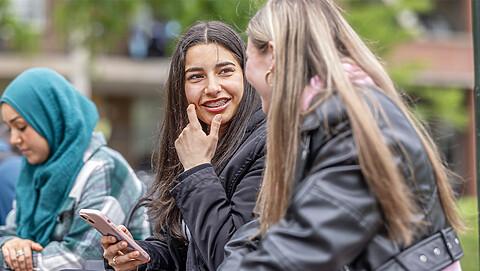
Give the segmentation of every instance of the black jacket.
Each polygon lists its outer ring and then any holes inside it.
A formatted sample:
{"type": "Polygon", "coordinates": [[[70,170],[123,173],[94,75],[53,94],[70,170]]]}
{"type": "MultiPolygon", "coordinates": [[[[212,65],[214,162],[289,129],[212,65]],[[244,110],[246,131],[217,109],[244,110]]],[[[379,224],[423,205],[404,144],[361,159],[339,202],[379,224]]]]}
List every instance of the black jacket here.
{"type": "MultiPolygon", "coordinates": [[[[226,258],[219,270],[335,270],[374,270],[405,248],[391,241],[388,237],[388,230],[382,218],[382,213],[376,198],[366,183],[359,164],[351,127],[343,102],[338,96],[333,96],[306,117],[301,128],[302,139],[297,167],[297,181],[293,198],[284,218],[269,230],[261,240],[248,241],[258,230],[256,220],[239,229],[226,246],[226,258]]],[[[431,223],[420,230],[416,242],[449,226],[439,199],[433,170],[423,146],[413,127],[396,105],[384,94],[377,90],[370,89],[365,97],[375,116],[384,138],[393,151],[395,160],[404,175],[420,209],[417,217],[431,223]],[[381,110],[374,110],[370,99],[376,100],[381,110]],[[380,111],[384,112],[390,123],[381,116],[380,111]],[[404,153],[399,144],[403,146],[404,153]]]]}
{"type": "Polygon", "coordinates": [[[138,241],[139,245],[152,257],[149,263],[140,266],[139,270],[215,270],[224,258],[224,246],[236,230],[245,223],[253,219],[253,211],[260,186],[265,159],[266,125],[265,116],[260,109],[251,117],[242,143],[236,152],[226,164],[218,176],[210,164],[202,164],[183,173],[179,176],[180,183],[171,191],[171,193],[182,213],[184,221],[190,232],[190,241],[187,245],[177,239],[167,236],[167,242],[163,242],[154,238],[150,238],[144,241],[138,241]]]}

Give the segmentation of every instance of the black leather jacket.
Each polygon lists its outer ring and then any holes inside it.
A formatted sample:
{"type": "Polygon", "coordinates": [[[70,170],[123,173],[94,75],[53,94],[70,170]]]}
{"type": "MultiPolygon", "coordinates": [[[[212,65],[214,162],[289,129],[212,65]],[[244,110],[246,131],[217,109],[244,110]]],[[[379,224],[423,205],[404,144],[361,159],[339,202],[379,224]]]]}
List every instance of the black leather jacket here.
{"type": "MultiPolygon", "coordinates": [[[[338,96],[333,96],[306,117],[301,128],[302,139],[297,168],[297,180],[294,195],[285,217],[279,223],[272,227],[260,241],[247,239],[258,232],[256,220],[239,229],[226,246],[226,259],[218,270],[374,270],[405,248],[391,241],[388,237],[388,230],[382,218],[382,212],[376,199],[367,185],[360,168],[357,151],[353,139],[351,126],[342,101],[338,96]]],[[[440,203],[433,171],[423,146],[413,127],[396,105],[384,93],[370,88],[365,98],[368,104],[373,108],[370,98],[375,100],[390,122],[388,124],[380,114],[376,115],[377,121],[385,140],[394,152],[394,159],[406,178],[421,211],[417,214],[419,218],[431,223],[419,231],[416,241],[420,240],[449,226],[440,203]],[[399,143],[403,146],[405,153],[400,150],[399,143]]]]}
{"type": "Polygon", "coordinates": [[[224,247],[235,231],[247,222],[253,219],[253,211],[260,186],[265,159],[266,125],[265,114],[260,110],[251,116],[245,135],[240,146],[223,168],[219,169],[217,174],[211,164],[202,164],[183,173],[179,176],[180,184],[170,191],[182,213],[183,219],[190,232],[190,244],[185,244],[181,241],[166,235],[167,243],[151,237],[144,241],[138,241],[139,245],[150,255],[151,259],[148,263],[140,266],[138,270],[215,270],[224,258],[224,247]]]}

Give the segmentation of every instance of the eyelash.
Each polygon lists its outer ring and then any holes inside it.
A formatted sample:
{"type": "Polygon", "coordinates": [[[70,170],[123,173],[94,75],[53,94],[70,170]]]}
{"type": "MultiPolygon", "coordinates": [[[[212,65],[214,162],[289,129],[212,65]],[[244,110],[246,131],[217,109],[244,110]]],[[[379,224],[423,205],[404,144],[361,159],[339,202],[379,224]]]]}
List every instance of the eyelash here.
{"type": "Polygon", "coordinates": [[[202,75],[198,74],[194,74],[190,76],[186,79],[189,80],[193,80],[198,79],[202,77],[202,75]]]}
{"type": "MultiPolygon", "coordinates": [[[[194,80],[198,79],[203,78],[203,75],[199,74],[194,74],[190,75],[187,79],[188,80],[194,80]]],[[[233,72],[236,71],[232,68],[225,68],[220,71],[220,74],[224,74],[233,72]]]]}
{"type": "Polygon", "coordinates": [[[220,73],[222,74],[223,73],[228,73],[236,71],[232,68],[224,68],[226,69],[222,69],[220,73]]]}
{"type": "MultiPolygon", "coordinates": [[[[22,132],[24,132],[26,130],[27,126],[26,125],[21,127],[16,127],[16,129],[22,132]]],[[[8,128],[8,132],[11,133],[12,131],[12,129],[10,128],[8,128]]]]}

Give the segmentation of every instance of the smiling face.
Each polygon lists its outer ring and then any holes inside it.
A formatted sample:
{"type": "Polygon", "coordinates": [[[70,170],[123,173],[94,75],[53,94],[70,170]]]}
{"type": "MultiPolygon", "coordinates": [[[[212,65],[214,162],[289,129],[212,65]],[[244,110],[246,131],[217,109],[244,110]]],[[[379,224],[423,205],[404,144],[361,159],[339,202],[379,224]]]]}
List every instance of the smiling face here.
{"type": "Polygon", "coordinates": [[[4,121],[8,126],[11,132],[10,143],[18,147],[22,154],[26,156],[27,160],[30,164],[42,164],[49,158],[49,146],[47,140],[43,137],[24,120],[13,107],[6,103],[2,103],[1,108],[2,117],[4,121]]]}
{"type": "Polygon", "coordinates": [[[243,80],[243,72],[239,63],[233,54],[228,50],[222,46],[213,43],[196,45],[189,48],[186,53],[185,62],[185,92],[188,103],[196,105],[196,111],[197,117],[205,123],[209,125],[216,114],[222,114],[222,122],[221,131],[224,131],[230,121],[235,115],[243,96],[244,87],[243,80]]]}

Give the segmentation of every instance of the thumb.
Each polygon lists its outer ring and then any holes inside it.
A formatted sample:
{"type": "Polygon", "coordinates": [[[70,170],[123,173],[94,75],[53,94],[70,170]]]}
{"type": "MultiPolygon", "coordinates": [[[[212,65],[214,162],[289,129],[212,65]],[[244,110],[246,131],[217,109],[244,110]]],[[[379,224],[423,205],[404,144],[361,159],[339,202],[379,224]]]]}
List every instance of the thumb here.
{"type": "Polygon", "coordinates": [[[222,115],[221,114],[217,114],[212,120],[210,127],[209,137],[212,136],[216,137],[218,139],[219,132],[221,124],[222,119],[222,115]]]}
{"type": "Polygon", "coordinates": [[[43,248],[39,243],[33,242],[31,244],[31,248],[34,252],[35,251],[39,252],[43,250],[43,248]]]}

